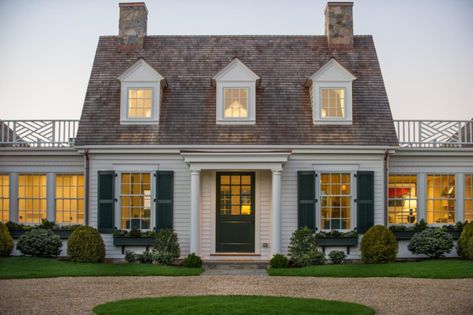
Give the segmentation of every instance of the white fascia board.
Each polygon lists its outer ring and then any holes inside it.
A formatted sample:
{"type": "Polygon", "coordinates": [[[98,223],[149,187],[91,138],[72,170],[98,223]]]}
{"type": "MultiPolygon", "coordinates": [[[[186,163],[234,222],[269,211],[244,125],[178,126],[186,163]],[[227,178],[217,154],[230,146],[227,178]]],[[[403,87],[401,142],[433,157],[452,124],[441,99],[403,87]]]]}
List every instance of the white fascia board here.
{"type": "Polygon", "coordinates": [[[137,62],[130,67],[116,79],[120,80],[122,82],[132,81],[149,82],[159,82],[163,85],[162,80],[165,84],[165,78],[156,70],[143,59],[139,59],[137,62]],[[137,71],[141,69],[143,69],[144,72],[149,75],[149,78],[144,78],[142,77],[138,80],[130,80],[130,76],[131,76],[137,71]]]}
{"type": "Polygon", "coordinates": [[[357,78],[337,61],[333,58],[332,58],[316,72],[311,76],[310,75],[310,80],[315,81],[339,81],[352,82],[357,78]],[[328,71],[332,70],[332,69],[336,71],[340,74],[340,78],[333,78],[325,79],[324,76],[328,71]]]}
{"type": "Polygon", "coordinates": [[[216,81],[255,81],[260,80],[260,77],[256,74],[242,62],[237,58],[234,58],[232,61],[213,77],[212,79],[216,81]],[[228,78],[227,80],[226,76],[236,67],[240,69],[244,74],[247,78],[242,79],[241,77],[240,79],[234,78],[228,78]]]}
{"type": "Polygon", "coordinates": [[[473,157],[473,148],[398,148],[393,156],[430,156],[432,157],[437,156],[454,156],[458,157],[464,156],[473,157]]]}
{"type": "Polygon", "coordinates": [[[266,163],[270,162],[279,163],[286,163],[288,159],[291,154],[291,152],[229,152],[220,152],[217,151],[213,152],[181,152],[181,155],[186,163],[213,163],[217,164],[222,163],[266,163]]]}

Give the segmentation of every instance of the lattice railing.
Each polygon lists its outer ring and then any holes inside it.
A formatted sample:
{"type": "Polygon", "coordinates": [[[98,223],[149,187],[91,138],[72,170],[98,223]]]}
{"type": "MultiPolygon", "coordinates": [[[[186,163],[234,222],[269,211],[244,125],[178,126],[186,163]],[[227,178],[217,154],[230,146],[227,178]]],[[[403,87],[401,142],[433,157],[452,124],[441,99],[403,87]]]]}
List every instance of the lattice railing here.
{"type": "Polygon", "coordinates": [[[467,121],[435,120],[395,120],[394,122],[397,133],[399,144],[402,147],[414,147],[437,148],[473,147],[473,120],[467,121]]]}
{"type": "Polygon", "coordinates": [[[73,146],[79,122],[78,120],[0,120],[0,147],[10,146],[11,147],[68,147],[73,146]]]}

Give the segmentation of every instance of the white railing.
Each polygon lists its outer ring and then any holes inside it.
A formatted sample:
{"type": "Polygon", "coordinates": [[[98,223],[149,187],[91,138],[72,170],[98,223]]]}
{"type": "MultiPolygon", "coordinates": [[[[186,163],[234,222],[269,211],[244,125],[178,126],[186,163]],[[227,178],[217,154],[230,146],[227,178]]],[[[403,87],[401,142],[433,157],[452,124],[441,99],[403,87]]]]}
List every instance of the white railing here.
{"type": "Polygon", "coordinates": [[[454,121],[450,120],[394,120],[394,122],[397,133],[398,140],[401,147],[434,148],[457,148],[468,147],[473,148],[473,120],[454,121]]]}
{"type": "Polygon", "coordinates": [[[73,146],[78,127],[79,121],[77,120],[0,120],[0,147],[69,147],[73,146]]]}

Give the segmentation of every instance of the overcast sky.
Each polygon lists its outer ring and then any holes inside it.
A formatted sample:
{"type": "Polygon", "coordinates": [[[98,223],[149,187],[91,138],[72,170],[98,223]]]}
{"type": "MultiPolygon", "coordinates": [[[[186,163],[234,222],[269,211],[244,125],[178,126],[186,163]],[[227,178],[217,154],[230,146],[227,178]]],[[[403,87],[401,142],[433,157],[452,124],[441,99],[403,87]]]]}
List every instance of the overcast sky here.
{"type": "MultiPolygon", "coordinates": [[[[473,46],[473,0],[468,0],[360,0],[354,2],[354,24],[355,34],[373,34],[394,118],[403,119],[473,119],[473,46]]],[[[82,0],[78,1],[56,0],[0,0],[0,119],[79,119],[99,35],[114,35],[118,33],[118,0],[82,0]]],[[[327,1],[313,0],[198,0],[177,0],[171,1],[154,0],[145,2],[148,8],[148,35],[195,34],[288,34],[319,35],[324,33],[324,9],[327,1]]]]}

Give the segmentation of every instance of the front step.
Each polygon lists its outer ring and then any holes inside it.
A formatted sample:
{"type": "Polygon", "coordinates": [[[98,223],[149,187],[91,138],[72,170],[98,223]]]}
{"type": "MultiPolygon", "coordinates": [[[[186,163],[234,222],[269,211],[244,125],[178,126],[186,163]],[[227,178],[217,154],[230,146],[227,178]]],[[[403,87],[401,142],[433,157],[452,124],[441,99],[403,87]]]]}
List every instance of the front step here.
{"type": "Polygon", "coordinates": [[[265,275],[268,265],[268,261],[204,261],[203,266],[205,270],[205,274],[212,275],[261,275],[265,275]]]}

